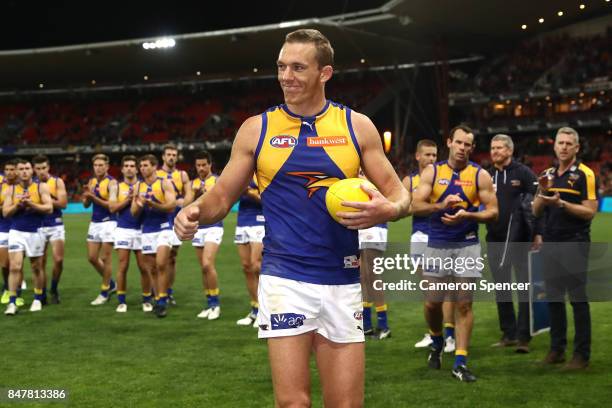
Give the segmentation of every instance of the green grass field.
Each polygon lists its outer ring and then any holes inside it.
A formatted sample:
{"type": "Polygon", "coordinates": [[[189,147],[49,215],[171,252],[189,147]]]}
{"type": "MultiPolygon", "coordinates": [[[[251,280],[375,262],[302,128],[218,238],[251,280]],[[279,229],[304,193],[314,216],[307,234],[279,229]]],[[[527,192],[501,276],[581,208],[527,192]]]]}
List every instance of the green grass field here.
{"type": "MultiPolygon", "coordinates": [[[[265,342],[258,340],[255,329],[235,326],[235,321],[248,312],[248,299],[233,237],[235,218],[233,213],[225,222],[225,237],[217,261],[221,290],[222,316],[218,321],[203,321],[195,318],[203,304],[200,274],[192,246],[184,244],[179,255],[176,289],[177,306],[170,309],[169,316],[162,320],[141,312],[138,272],[132,259],[128,283],[128,314],[115,313],[116,299],[99,308],[88,304],[97,295],[100,279],[87,262],[85,240],[88,219],[84,216],[66,216],[67,242],[65,269],[61,285],[62,305],[49,305],[40,313],[29,313],[26,307],[14,318],[1,317],[0,330],[3,348],[0,364],[0,388],[66,389],[69,393],[68,401],[62,404],[77,407],[204,407],[208,406],[247,407],[273,406],[273,396],[265,342]]],[[[517,355],[510,349],[489,348],[500,337],[494,303],[476,303],[473,342],[470,352],[470,366],[478,377],[478,382],[466,385],[451,378],[452,357],[443,360],[443,369],[436,372],[426,369],[426,352],[413,349],[413,345],[425,332],[421,303],[413,302],[392,302],[390,306],[391,340],[367,342],[366,407],[442,406],[465,407],[510,407],[604,406],[610,394],[611,349],[606,339],[612,338],[612,303],[592,303],[593,351],[591,367],[582,373],[567,373],[537,365],[548,350],[548,334],[539,335],[532,341],[532,354],[517,355]]],[[[612,242],[612,215],[598,214],[593,227],[592,241],[612,242]]],[[[409,236],[409,219],[390,226],[390,241],[405,241],[409,236]]],[[[313,406],[321,406],[318,380],[313,374],[313,406]]],[[[29,289],[25,296],[28,306],[33,294],[29,289]]],[[[16,406],[37,406],[24,403],[16,406]]],[[[0,406],[10,406],[3,400],[0,406]]]]}

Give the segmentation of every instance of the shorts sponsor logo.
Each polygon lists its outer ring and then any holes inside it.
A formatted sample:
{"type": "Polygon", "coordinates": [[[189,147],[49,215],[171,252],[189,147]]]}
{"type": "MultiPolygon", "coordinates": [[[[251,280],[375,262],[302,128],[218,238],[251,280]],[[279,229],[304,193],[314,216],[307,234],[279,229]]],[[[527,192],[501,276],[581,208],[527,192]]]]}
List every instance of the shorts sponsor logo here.
{"type": "Polygon", "coordinates": [[[346,136],[320,136],[316,137],[307,137],[307,147],[324,147],[343,146],[348,144],[346,136]]]}
{"type": "Polygon", "coordinates": [[[129,242],[127,241],[118,241],[117,240],[116,245],[125,246],[129,245],[129,242]]]}
{"type": "MultiPolygon", "coordinates": [[[[239,234],[235,235],[235,240],[238,241],[242,241],[243,239],[243,235],[239,234]]],[[[195,239],[194,242],[196,242],[195,239]]]]}
{"type": "Polygon", "coordinates": [[[149,251],[152,250],[152,246],[148,245],[145,245],[141,248],[145,251],[149,251]]]}
{"type": "Polygon", "coordinates": [[[438,184],[443,185],[448,185],[450,184],[450,180],[446,179],[439,179],[438,182],[438,184]]]}
{"type": "Polygon", "coordinates": [[[455,186],[470,187],[474,185],[472,181],[468,180],[455,180],[454,183],[455,186]]]}
{"type": "Polygon", "coordinates": [[[0,245],[7,246],[8,244],[8,240],[2,240],[1,242],[0,240],[0,245]]]}
{"type": "Polygon", "coordinates": [[[271,317],[272,330],[277,330],[297,328],[303,325],[304,319],[306,318],[304,314],[288,313],[281,313],[279,314],[272,314],[271,317]]]}
{"type": "Polygon", "coordinates": [[[260,326],[259,324],[259,329],[263,331],[265,331],[269,330],[269,326],[266,324],[261,324],[260,326]]]}
{"type": "Polygon", "coordinates": [[[22,248],[18,245],[10,245],[9,248],[9,250],[16,250],[22,248]]]}
{"type": "Polygon", "coordinates": [[[89,239],[94,239],[94,235],[90,234],[88,234],[87,237],[89,239]]]}
{"type": "Polygon", "coordinates": [[[359,260],[357,256],[358,255],[352,255],[344,257],[344,268],[355,268],[359,267],[359,260]]]}
{"type": "Polygon", "coordinates": [[[279,135],[272,137],[270,140],[270,144],[272,147],[279,148],[288,148],[295,147],[298,143],[297,139],[295,137],[288,135],[279,135]]]}

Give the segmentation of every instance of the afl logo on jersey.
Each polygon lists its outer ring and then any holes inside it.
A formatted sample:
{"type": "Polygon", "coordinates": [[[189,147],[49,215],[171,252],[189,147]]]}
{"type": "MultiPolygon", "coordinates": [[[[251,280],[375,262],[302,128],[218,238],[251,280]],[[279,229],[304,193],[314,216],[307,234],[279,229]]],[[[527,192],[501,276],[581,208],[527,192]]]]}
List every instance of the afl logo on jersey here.
{"type": "Polygon", "coordinates": [[[450,184],[450,180],[446,179],[439,179],[438,182],[438,184],[443,185],[448,185],[450,184]]]}
{"type": "Polygon", "coordinates": [[[297,144],[297,140],[295,137],[288,135],[279,135],[271,138],[270,143],[271,146],[277,148],[286,148],[295,147],[297,144]]]}

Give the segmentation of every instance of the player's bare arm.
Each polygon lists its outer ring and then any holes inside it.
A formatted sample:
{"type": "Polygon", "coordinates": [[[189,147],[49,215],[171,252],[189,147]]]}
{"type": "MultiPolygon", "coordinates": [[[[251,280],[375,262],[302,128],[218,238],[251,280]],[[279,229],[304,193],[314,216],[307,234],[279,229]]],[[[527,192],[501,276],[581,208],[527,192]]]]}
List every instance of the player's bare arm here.
{"type": "Polygon", "coordinates": [[[61,178],[57,178],[57,197],[52,199],[53,208],[62,210],[66,208],[68,203],[67,194],[65,184],[61,178]]]}
{"type": "Polygon", "coordinates": [[[224,170],[217,180],[214,189],[201,196],[191,204],[180,211],[175,220],[175,230],[179,238],[184,240],[191,239],[196,232],[199,224],[212,224],[222,219],[230,210],[233,204],[245,190],[252,177],[253,171],[255,167],[254,154],[261,130],[261,116],[253,116],[245,121],[238,131],[233,144],[230,158],[224,170]]]}
{"type": "Polygon", "coordinates": [[[186,171],[181,171],[181,176],[183,184],[184,195],[183,199],[177,200],[177,205],[182,207],[187,205],[194,201],[194,194],[192,186],[188,175],[186,171]]]}
{"type": "Polygon", "coordinates": [[[7,218],[12,216],[17,211],[19,206],[18,203],[13,204],[13,202],[12,198],[15,186],[11,186],[10,190],[7,190],[7,193],[5,194],[2,211],[3,213],[3,217],[7,218]]]}
{"type": "Polygon", "coordinates": [[[51,214],[53,211],[53,205],[48,186],[44,183],[39,183],[39,191],[40,199],[41,203],[35,203],[31,201],[28,201],[28,207],[37,212],[45,214],[51,214]]]}
{"type": "Polygon", "coordinates": [[[418,188],[412,196],[412,200],[410,212],[414,215],[421,216],[428,216],[436,212],[443,210],[463,201],[457,194],[448,195],[444,200],[438,203],[430,203],[430,197],[433,189],[434,173],[434,169],[433,165],[428,165],[422,172],[418,188]]]}
{"type": "Polygon", "coordinates": [[[112,214],[120,211],[124,208],[129,204],[131,204],[131,200],[125,200],[119,204],[118,199],[118,183],[116,180],[112,180],[109,184],[109,210],[112,214]]]}
{"type": "Polygon", "coordinates": [[[163,179],[162,183],[164,191],[164,203],[160,203],[156,202],[151,199],[145,199],[146,204],[155,209],[159,211],[166,212],[172,212],[176,207],[176,194],[171,181],[167,179],[163,179]]]}
{"type": "Polygon", "coordinates": [[[351,111],[353,125],[362,154],[362,161],[361,165],[366,177],[377,187],[378,191],[362,186],[362,189],[370,195],[371,201],[362,203],[352,202],[343,203],[344,205],[362,210],[355,212],[337,212],[342,224],[351,229],[364,229],[388,221],[394,221],[407,216],[410,203],[410,197],[384,153],[378,130],[367,116],[351,111]]]}

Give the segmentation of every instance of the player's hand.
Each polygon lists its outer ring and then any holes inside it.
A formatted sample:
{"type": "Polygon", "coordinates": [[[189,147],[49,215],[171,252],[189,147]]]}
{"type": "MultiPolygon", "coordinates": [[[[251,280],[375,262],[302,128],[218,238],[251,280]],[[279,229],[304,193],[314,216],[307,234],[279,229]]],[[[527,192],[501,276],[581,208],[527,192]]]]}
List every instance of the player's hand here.
{"type": "Polygon", "coordinates": [[[549,196],[541,194],[537,196],[541,198],[544,205],[549,206],[558,207],[560,203],[560,196],[559,192],[555,192],[554,196],[549,196]]]}
{"type": "Polygon", "coordinates": [[[174,221],[174,231],[180,240],[189,240],[193,238],[198,230],[200,210],[197,205],[190,205],[180,210],[174,221]]]}
{"type": "Polygon", "coordinates": [[[552,174],[544,174],[538,178],[538,182],[539,186],[541,192],[545,193],[549,190],[548,189],[552,187],[553,183],[553,178],[554,178],[552,174]]]}
{"type": "Polygon", "coordinates": [[[442,201],[443,209],[451,208],[455,205],[460,203],[464,201],[463,200],[459,195],[460,194],[452,194],[450,195],[449,195],[442,201]]]}
{"type": "Polygon", "coordinates": [[[152,208],[153,206],[153,200],[150,198],[148,197],[144,199],[144,206],[145,204],[148,208],[152,208]]]}
{"type": "Polygon", "coordinates": [[[142,195],[138,195],[135,200],[136,205],[140,208],[143,208],[145,204],[145,200],[142,195]]]}
{"type": "Polygon", "coordinates": [[[454,214],[444,214],[441,218],[441,222],[445,224],[446,225],[453,226],[458,224],[467,218],[468,211],[461,209],[454,214]]]}
{"type": "Polygon", "coordinates": [[[543,239],[542,235],[538,234],[534,236],[533,244],[532,242],[531,249],[532,251],[536,251],[540,250],[543,244],[543,239]]]}
{"type": "Polygon", "coordinates": [[[350,229],[365,229],[390,220],[396,217],[398,212],[397,207],[377,190],[366,186],[365,184],[361,184],[361,189],[370,196],[370,201],[364,202],[341,202],[343,206],[359,209],[360,211],[351,212],[343,211],[337,212],[337,215],[340,219],[340,223],[350,229]]]}

